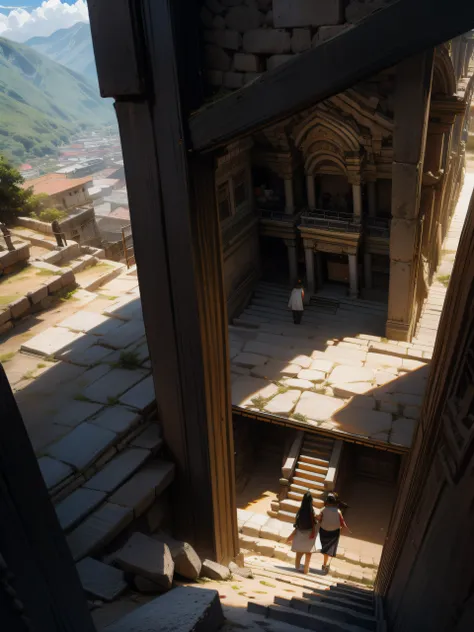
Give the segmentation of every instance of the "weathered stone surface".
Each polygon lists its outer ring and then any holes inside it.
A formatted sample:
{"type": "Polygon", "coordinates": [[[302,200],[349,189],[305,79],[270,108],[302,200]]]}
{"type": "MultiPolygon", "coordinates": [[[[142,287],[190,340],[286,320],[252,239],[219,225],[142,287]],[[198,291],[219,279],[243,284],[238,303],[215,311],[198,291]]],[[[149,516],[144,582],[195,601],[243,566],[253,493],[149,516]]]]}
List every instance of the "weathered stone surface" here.
{"type": "Polygon", "coordinates": [[[155,402],[156,399],[153,380],[153,376],[151,375],[141,381],[129,390],[120,398],[120,402],[125,405],[139,410],[144,411],[151,407],[155,402]]]}
{"type": "Polygon", "coordinates": [[[299,390],[290,390],[285,393],[277,394],[265,407],[265,411],[269,413],[280,415],[289,415],[297,403],[301,393],[299,390]]]}
{"type": "Polygon", "coordinates": [[[375,374],[375,381],[376,385],[380,386],[388,384],[395,381],[396,380],[396,376],[392,373],[385,371],[376,371],[375,374]]]}
{"type": "Polygon", "coordinates": [[[313,359],[313,360],[309,368],[313,370],[320,371],[327,373],[331,371],[334,366],[334,362],[327,360],[319,358],[317,359],[313,359]]]}
{"type": "Polygon", "coordinates": [[[107,309],[102,312],[106,315],[120,320],[129,321],[135,319],[142,319],[142,311],[140,299],[130,295],[126,295],[114,303],[107,309]]]}
{"type": "Polygon", "coordinates": [[[245,352],[240,354],[234,358],[233,363],[239,366],[247,367],[251,368],[257,366],[262,366],[267,362],[268,358],[264,356],[245,352]]]}
{"type": "Polygon", "coordinates": [[[229,565],[229,569],[232,574],[232,575],[236,575],[244,578],[251,579],[253,578],[253,573],[251,569],[250,568],[240,567],[232,561],[229,565]]]}
{"type": "Polygon", "coordinates": [[[272,70],[285,63],[293,59],[294,59],[294,55],[282,54],[273,55],[267,59],[267,70],[272,70]]]}
{"type": "Polygon", "coordinates": [[[133,512],[125,508],[114,505],[110,503],[106,503],[96,511],[67,536],[67,541],[74,560],[77,561],[98,550],[113,540],[133,519],[133,512]]]}
{"type": "Polygon", "coordinates": [[[23,351],[43,356],[54,356],[59,352],[72,345],[83,337],[85,334],[72,332],[70,330],[59,327],[52,327],[45,330],[30,340],[22,344],[21,349],[23,351]]]}
{"type": "Polygon", "coordinates": [[[42,476],[47,488],[50,489],[54,487],[74,472],[71,467],[62,462],[44,455],[38,461],[38,463],[42,476]]]}
{"type": "Polygon", "coordinates": [[[342,21],[343,7],[343,0],[273,0],[273,5],[274,23],[276,27],[281,27],[286,28],[311,26],[330,25],[338,24],[342,21]]]}
{"type": "Polygon", "coordinates": [[[310,381],[305,379],[290,378],[285,380],[285,385],[291,388],[302,390],[307,390],[313,388],[314,384],[310,381]]]}
{"type": "Polygon", "coordinates": [[[200,576],[202,565],[201,560],[192,546],[186,542],[176,540],[161,530],[160,532],[153,536],[154,539],[167,545],[169,549],[175,565],[175,572],[184,577],[191,580],[195,580],[200,576]]]}
{"type": "Polygon", "coordinates": [[[215,29],[210,31],[205,31],[204,37],[205,41],[211,44],[214,44],[224,49],[236,51],[240,48],[242,37],[236,30],[230,30],[226,29],[222,30],[215,29]]]}
{"type": "Polygon", "coordinates": [[[11,320],[11,311],[9,308],[5,308],[7,309],[0,310],[0,326],[1,326],[7,323],[11,320]]]}
{"type": "Polygon", "coordinates": [[[405,406],[403,410],[404,416],[407,418],[417,420],[419,419],[421,411],[421,408],[417,406],[405,406]]]}
{"type": "Polygon", "coordinates": [[[256,55],[252,54],[240,53],[236,53],[234,56],[234,69],[238,71],[249,72],[259,72],[261,68],[260,67],[260,59],[256,55]]]}
{"type": "Polygon", "coordinates": [[[264,525],[260,528],[260,537],[267,540],[272,540],[277,542],[282,540],[282,522],[279,520],[273,518],[269,518],[264,525]]]}
{"type": "Polygon", "coordinates": [[[227,53],[220,47],[217,46],[217,45],[211,44],[206,45],[204,50],[206,67],[215,70],[226,71],[230,70],[231,66],[231,56],[227,53]]]}
{"type": "Polygon", "coordinates": [[[338,346],[331,346],[326,349],[325,354],[327,359],[339,364],[355,366],[362,366],[362,363],[366,360],[367,354],[365,351],[354,349],[354,350],[343,347],[339,348],[338,346]]]}
{"type": "Polygon", "coordinates": [[[203,560],[202,566],[201,575],[210,579],[218,580],[226,580],[230,578],[230,572],[228,567],[222,565],[212,561],[208,560],[203,560]]]}
{"type": "Polygon", "coordinates": [[[96,341],[92,336],[88,335],[54,355],[57,359],[61,360],[82,366],[94,366],[99,363],[112,353],[111,349],[94,344],[96,341]]]}
{"type": "Polygon", "coordinates": [[[298,379],[307,380],[315,383],[319,383],[325,381],[326,376],[323,372],[310,369],[302,369],[298,374],[298,379]]]}
{"type": "Polygon", "coordinates": [[[140,369],[130,370],[116,368],[112,370],[85,389],[84,396],[88,399],[96,402],[109,403],[119,397],[133,386],[146,377],[146,373],[140,369]]]}
{"type": "Polygon", "coordinates": [[[392,425],[392,415],[385,412],[373,410],[363,410],[351,407],[350,403],[347,407],[339,411],[332,416],[332,421],[337,424],[338,428],[347,432],[369,437],[377,433],[389,431],[392,425]]]}
{"type": "Polygon", "coordinates": [[[138,591],[144,594],[158,594],[164,592],[160,585],[153,581],[140,575],[136,575],[133,580],[133,584],[138,591]]]}
{"type": "Polygon", "coordinates": [[[291,41],[290,34],[284,30],[268,29],[256,29],[254,30],[245,32],[243,36],[243,50],[248,53],[267,54],[282,54],[290,51],[291,47],[291,41]]]}
{"type": "Polygon", "coordinates": [[[46,285],[43,285],[38,288],[27,293],[26,296],[32,305],[36,305],[48,296],[48,289],[46,285]]]}
{"type": "Polygon", "coordinates": [[[348,383],[341,383],[333,384],[333,391],[335,396],[344,398],[351,397],[355,395],[363,395],[368,393],[374,389],[373,384],[366,382],[350,382],[348,383]]]}
{"type": "Polygon", "coordinates": [[[170,589],[172,584],[174,569],[174,563],[169,549],[166,544],[159,542],[152,538],[140,533],[134,533],[122,549],[117,554],[115,558],[115,563],[122,569],[127,572],[133,572],[154,582],[161,587],[162,592],[170,589]]]}
{"type": "Polygon", "coordinates": [[[100,404],[96,404],[91,402],[72,400],[66,406],[62,406],[59,412],[52,419],[53,423],[59,424],[73,428],[77,426],[82,422],[91,417],[104,407],[100,404]]]}
{"type": "Polygon", "coordinates": [[[277,381],[286,376],[297,376],[301,369],[300,365],[294,364],[279,360],[271,360],[264,365],[251,368],[251,373],[253,376],[267,379],[277,381]]]}
{"type": "Polygon", "coordinates": [[[122,349],[136,342],[145,335],[144,325],[142,319],[133,319],[110,331],[99,339],[100,344],[111,347],[115,349],[122,349]]]}
{"type": "Polygon", "coordinates": [[[301,396],[295,410],[295,414],[303,415],[314,421],[324,421],[330,419],[341,407],[345,406],[344,400],[320,394],[309,392],[304,392],[301,396]]]}
{"type": "Polygon", "coordinates": [[[266,399],[267,398],[272,397],[278,393],[278,389],[276,385],[270,384],[264,380],[255,378],[244,378],[246,377],[237,379],[233,384],[232,389],[232,401],[233,405],[244,407],[252,405],[252,400],[258,397],[266,399]]]}
{"type": "Polygon", "coordinates": [[[168,594],[157,598],[126,615],[107,627],[107,632],[153,632],[157,630],[173,632],[213,632],[221,627],[224,622],[224,616],[217,591],[190,587],[178,587],[168,594]]]}
{"type": "Polygon", "coordinates": [[[103,315],[95,312],[89,312],[85,310],[81,310],[60,323],[59,326],[83,333],[90,332],[94,333],[93,330],[97,327],[106,323],[110,320],[109,317],[103,315]]]}
{"type": "Polygon", "coordinates": [[[96,426],[86,422],[79,425],[56,443],[49,447],[48,454],[54,458],[70,465],[79,470],[85,469],[111,445],[115,442],[117,437],[115,433],[96,426]]]}
{"type": "Polygon", "coordinates": [[[130,446],[134,447],[147,449],[154,453],[158,451],[162,444],[162,435],[160,427],[156,421],[152,421],[140,434],[131,441],[130,446]]]}
{"type": "Polygon", "coordinates": [[[145,515],[146,522],[149,530],[152,533],[161,528],[165,528],[169,523],[172,516],[171,509],[168,496],[165,492],[155,499],[152,505],[148,510],[145,515]]]}
{"type": "Polygon", "coordinates": [[[251,536],[259,537],[260,531],[262,526],[266,524],[268,520],[268,516],[263,514],[259,514],[253,513],[250,518],[251,519],[246,520],[241,529],[241,531],[244,535],[251,536]]]}
{"type": "Polygon", "coordinates": [[[174,478],[175,468],[173,463],[157,460],[150,463],[136,474],[113,494],[110,499],[112,503],[132,509],[136,518],[147,510],[158,496],[170,485],[174,478]]]}
{"type": "Polygon", "coordinates": [[[237,6],[229,9],[229,10],[225,18],[226,25],[230,28],[243,33],[250,30],[258,28],[262,22],[263,18],[262,14],[258,10],[257,8],[249,6],[237,6]]]}
{"type": "Polygon", "coordinates": [[[408,371],[416,370],[422,368],[427,365],[425,364],[427,363],[420,361],[411,359],[407,359],[403,358],[402,363],[402,368],[407,370],[408,371]]]}
{"type": "Polygon", "coordinates": [[[87,593],[106,601],[112,601],[125,591],[127,587],[123,572],[113,567],[89,557],[80,561],[76,566],[82,586],[87,593]]]}
{"type": "Polygon", "coordinates": [[[291,41],[291,49],[293,53],[299,53],[310,49],[311,45],[311,32],[309,28],[297,28],[293,29],[291,41]]]}
{"type": "Polygon", "coordinates": [[[366,367],[371,368],[377,368],[381,369],[387,367],[401,368],[403,362],[401,357],[392,356],[380,353],[373,352],[369,352],[367,355],[366,367]]]}
{"type": "Polygon", "coordinates": [[[19,318],[29,312],[30,307],[30,303],[27,297],[22,297],[13,302],[9,306],[11,313],[11,317],[14,319],[19,318]]]}
{"type": "Polygon", "coordinates": [[[51,295],[59,291],[63,286],[62,281],[62,277],[60,276],[56,276],[58,277],[50,277],[47,283],[48,293],[48,295],[51,295]]]}
{"type": "Polygon", "coordinates": [[[117,435],[123,434],[139,423],[141,416],[136,412],[120,406],[114,406],[110,407],[106,407],[101,413],[90,419],[90,423],[117,433],[117,435]]]}
{"type": "Polygon", "coordinates": [[[352,398],[350,402],[350,406],[365,409],[371,410],[376,408],[376,401],[372,395],[359,395],[352,398]]]}
{"type": "Polygon", "coordinates": [[[106,493],[82,488],[78,488],[57,505],[55,506],[55,510],[62,529],[66,531],[72,528],[82,520],[101,504],[106,499],[106,493]]]}
{"type": "Polygon", "coordinates": [[[237,89],[243,86],[244,82],[244,74],[242,73],[229,71],[224,73],[223,78],[223,85],[228,88],[233,89],[237,89]]]}
{"type": "Polygon", "coordinates": [[[340,365],[334,368],[328,377],[328,382],[332,384],[359,382],[372,382],[374,379],[374,370],[367,368],[357,367],[340,365]]]}
{"type": "Polygon", "coordinates": [[[137,448],[130,448],[120,453],[99,472],[84,484],[86,488],[110,493],[119,487],[125,481],[147,460],[150,455],[150,451],[137,448]]]}
{"type": "Polygon", "coordinates": [[[401,418],[394,420],[390,436],[390,443],[410,447],[412,442],[415,430],[417,425],[417,421],[413,419],[401,418]]]}
{"type": "Polygon", "coordinates": [[[359,0],[353,0],[347,4],[345,11],[345,17],[348,22],[355,23],[362,19],[374,11],[382,8],[391,0],[365,0],[363,3],[359,0]]]}

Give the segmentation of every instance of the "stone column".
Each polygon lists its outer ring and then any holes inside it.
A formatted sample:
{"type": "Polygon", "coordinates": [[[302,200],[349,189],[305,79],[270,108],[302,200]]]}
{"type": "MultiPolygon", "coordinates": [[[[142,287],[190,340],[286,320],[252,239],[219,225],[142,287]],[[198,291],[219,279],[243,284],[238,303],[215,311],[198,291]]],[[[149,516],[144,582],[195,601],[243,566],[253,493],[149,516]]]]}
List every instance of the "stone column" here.
{"type": "Polygon", "coordinates": [[[433,49],[403,61],[397,67],[397,85],[394,102],[394,158],[392,172],[392,216],[390,242],[390,273],[387,330],[387,338],[399,340],[411,340],[418,310],[416,289],[418,280],[421,226],[419,216],[422,176],[433,71],[433,49]]]}
{"type": "Polygon", "coordinates": [[[306,268],[307,286],[308,294],[312,296],[315,292],[315,286],[314,263],[314,246],[312,241],[304,240],[305,258],[306,268]]]}
{"type": "Polygon", "coordinates": [[[377,205],[376,181],[368,181],[367,184],[368,199],[368,203],[369,217],[376,217],[377,205]]]}
{"type": "Polygon", "coordinates": [[[292,286],[297,280],[298,274],[297,254],[296,247],[296,240],[288,240],[284,239],[285,243],[287,247],[288,252],[289,274],[289,281],[292,286]]]}
{"type": "Polygon", "coordinates": [[[294,201],[293,181],[291,177],[290,179],[284,179],[285,203],[285,213],[289,215],[293,215],[295,210],[294,201]]]}
{"type": "Polygon", "coordinates": [[[307,190],[307,194],[308,206],[310,210],[316,209],[316,204],[315,185],[314,176],[310,175],[306,175],[307,190]]]}
{"type": "Polygon", "coordinates": [[[355,217],[361,217],[362,213],[362,203],[361,186],[360,182],[352,184],[353,200],[353,212],[355,217]]]}
{"type": "Polygon", "coordinates": [[[350,288],[350,298],[358,298],[358,281],[357,258],[357,254],[348,254],[349,266],[350,288]]]}
{"type": "Polygon", "coordinates": [[[364,271],[365,289],[372,289],[373,286],[372,281],[372,255],[369,253],[364,253],[364,271]]]}
{"type": "Polygon", "coordinates": [[[324,282],[322,266],[322,253],[317,251],[315,252],[316,266],[316,275],[317,285],[318,289],[323,287],[324,282]]]}

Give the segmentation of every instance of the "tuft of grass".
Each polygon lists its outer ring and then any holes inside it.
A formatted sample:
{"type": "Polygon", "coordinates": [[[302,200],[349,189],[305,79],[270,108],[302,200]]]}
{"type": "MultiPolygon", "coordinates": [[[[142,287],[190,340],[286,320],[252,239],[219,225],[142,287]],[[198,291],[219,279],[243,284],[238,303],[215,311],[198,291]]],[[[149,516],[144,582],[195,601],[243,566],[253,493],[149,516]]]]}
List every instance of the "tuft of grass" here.
{"type": "Polygon", "coordinates": [[[75,401],[89,402],[92,403],[92,400],[82,394],[77,394],[74,398],[75,401]]]}
{"type": "Polygon", "coordinates": [[[57,274],[57,273],[47,269],[38,269],[36,273],[37,276],[56,276],[57,274]]]}
{"type": "Polygon", "coordinates": [[[15,355],[15,352],[9,352],[0,356],[0,363],[4,364],[11,360],[15,355]]]}
{"type": "Polygon", "coordinates": [[[292,418],[298,421],[305,422],[309,421],[308,420],[308,417],[305,415],[300,413],[296,413],[292,415],[292,418]]]}
{"type": "Polygon", "coordinates": [[[58,294],[59,299],[60,301],[65,302],[71,300],[79,300],[74,296],[77,291],[78,288],[75,288],[75,289],[67,291],[63,291],[58,294]]]}
{"type": "Polygon", "coordinates": [[[437,280],[445,287],[447,287],[449,285],[450,277],[452,275],[441,275],[437,277],[437,280]]]}
{"type": "Polygon", "coordinates": [[[140,361],[138,353],[135,351],[123,351],[120,355],[119,360],[115,363],[113,365],[114,368],[120,368],[129,370],[133,370],[140,367],[140,361]]]}
{"type": "Polygon", "coordinates": [[[253,591],[257,594],[268,594],[267,591],[255,590],[253,591]]]}
{"type": "Polygon", "coordinates": [[[110,406],[114,406],[118,404],[119,402],[119,398],[115,396],[108,396],[107,399],[107,405],[110,406]]]}
{"type": "Polygon", "coordinates": [[[110,300],[112,301],[117,299],[119,297],[115,296],[111,296],[101,293],[100,293],[96,295],[98,296],[96,297],[106,300],[110,300]]]}
{"type": "Polygon", "coordinates": [[[35,379],[34,371],[32,370],[28,371],[22,376],[22,379],[27,380],[31,380],[35,379]]]}
{"type": "Polygon", "coordinates": [[[37,366],[38,369],[41,369],[46,367],[47,365],[43,363],[39,363],[37,366]]]}
{"type": "Polygon", "coordinates": [[[290,387],[284,384],[278,384],[277,386],[278,390],[278,394],[283,394],[289,391],[290,389],[290,387]]]}
{"type": "Polygon", "coordinates": [[[251,399],[251,401],[254,407],[261,411],[263,411],[266,405],[267,405],[271,398],[265,398],[259,395],[251,399]]]}
{"type": "Polygon", "coordinates": [[[266,581],[265,580],[261,580],[260,583],[262,585],[269,587],[275,588],[276,586],[276,585],[266,581]]]}
{"type": "Polygon", "coordinates": [[[8,305],[13,302],[17,300],[20,297],[17,295],[9,295],[7,296],[0,296],[0,306],[4,305],[8,305]]]}

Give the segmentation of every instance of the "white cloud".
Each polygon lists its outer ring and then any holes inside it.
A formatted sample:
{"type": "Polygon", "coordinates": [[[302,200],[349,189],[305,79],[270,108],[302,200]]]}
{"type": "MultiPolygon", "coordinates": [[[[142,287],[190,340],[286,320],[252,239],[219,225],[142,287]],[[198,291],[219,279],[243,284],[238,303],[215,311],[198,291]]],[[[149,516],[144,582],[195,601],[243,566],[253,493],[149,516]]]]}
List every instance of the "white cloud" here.
{"type": "Polygon", "coordinates": [[[0,36],[21,42],[36,36],[49,36],[58,29],[67,28],[80,21],[89,21],[87,6],[86,0],[78,0],[72,4],[68,4],[59,0],[44,0],[38,8],[30,10],[19,8],[12,10],[7,14],[0,14],[0,36]]]}

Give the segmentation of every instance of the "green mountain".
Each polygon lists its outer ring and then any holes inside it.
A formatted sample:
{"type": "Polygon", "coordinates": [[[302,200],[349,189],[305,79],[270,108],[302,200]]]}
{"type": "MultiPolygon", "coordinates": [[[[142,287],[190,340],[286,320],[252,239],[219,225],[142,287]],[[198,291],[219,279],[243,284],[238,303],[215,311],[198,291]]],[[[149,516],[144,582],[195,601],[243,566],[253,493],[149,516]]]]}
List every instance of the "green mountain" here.
{"type": "Polygon", "coordinates": [[[97,73],[92,43],[91,33],[89,24],[83,22],[79,22],[68,28],[61,29],[46,37],[35,37],[28,40],[24,43],[53,60],[74,71],[79,73],[88,79],[93,84],[97,84],[97,73]]]}
{"type": "Polygon", "coordinates": [[[46,156],[54,153],[55,147],[69,140],[71,135],[85,128],[98,128],[113,122],[114,116],[111,104],[100,97],[97,86],[92,85],[81,75],[55,62],[25,45],[0,38],[0,152],[16,162],[20,162],[29,156],[46,156]]]}

